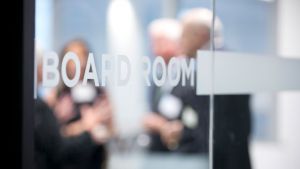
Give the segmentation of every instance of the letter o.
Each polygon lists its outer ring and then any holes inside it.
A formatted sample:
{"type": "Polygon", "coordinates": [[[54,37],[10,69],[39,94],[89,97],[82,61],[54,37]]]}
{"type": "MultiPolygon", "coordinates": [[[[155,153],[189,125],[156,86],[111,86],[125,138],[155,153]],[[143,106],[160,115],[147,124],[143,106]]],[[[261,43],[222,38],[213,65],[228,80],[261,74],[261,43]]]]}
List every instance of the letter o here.
{"type": "Polygon", "coordinates": [[[161,86],[165,83],[167,70],[166,67],[166,65],[162,57],[159,56],[155,58],[153,63],[152,76],[154,82],[157,86],[161,86]],[[157,73],[157,68],[159,64],[162,66],[162,72],[161,72],[162,74],[161,79],[158,79],[157,75],[158,71],[157,73]]]}
{"type": "Polygon", "coordinates": [[[64,57],[62,61],[61,73],[62,79],[66,86],[70,87],[74,87],[78,82],[80,77],[80,62],[77,55],[73,52],[67,52],[64,57]],[[70,60],[74,61],[75,65],[75,77],[74,75],[73,79],[69,79],[69,77],[67,75],[67,64],[70,60]]]}
{"type": "Polygon", "coordinates": [[[174,57],[172,57],[169,62],[168,67],[168,79],[171,85],[171,86],[175,86],[178,85],[178,84],[180,80],[180,76],[181,64],[180,64],[178,59],[174,57]],[[172,78],[174,74],[175,73],[175,77],[174,79],[172,78]],[[172,70],[173,65],[174,67],[172,70]],[[175,72],[174,71],[175,68],[175,72]]]}

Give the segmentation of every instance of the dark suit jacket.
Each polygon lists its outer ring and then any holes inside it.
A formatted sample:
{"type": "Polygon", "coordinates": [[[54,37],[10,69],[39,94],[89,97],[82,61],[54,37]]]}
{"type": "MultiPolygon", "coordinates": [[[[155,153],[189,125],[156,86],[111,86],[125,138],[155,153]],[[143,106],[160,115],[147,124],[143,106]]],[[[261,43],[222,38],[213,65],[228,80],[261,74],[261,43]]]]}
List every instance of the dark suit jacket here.
{"type": "Polygon", "coordinates": [[[34,121],[34,125],[35,159],[35,165],[36,169],[54,169],[71,168],[75,169],[79,168],[92,169],[99,169],[104,160],[105,154],[104,147],[94,144],[90,137],[88,133],[84,133],[77,137],[65,138],[61,137],[58,123],[53,113],[49,107],[41,100],[37,99],[35,103],[34,121]]]}
{"type": "Polygon", "coordinates": [[[248,145],[251,128],[251,119],[249,105],[249,95],[215,95],[215,101],[214,132],[214,154],[213,159],[214,169],[250,169],[251,167],[249,154],[248,145]]]}
{"type": "MultiPolygon", "coordinates": [[[[249,103],[249,95],[215,95],[214,98],[214,146],[213,157],[214,169],[246,169],[251,168],[248,149],[248,139],[250,134],[251,122],[249,103]]],[[[174,151],[180,152],[195,153],[208,153],[209,133],[209,96],[197,96],[195,88],[190,86],[184,86],[179,85],[172,89],[174,90],[170,93],[182,100],[183,106],[191,106],[198,114],[198,126],[194,129],[189,129],[185,126],[183,133],[178,149],[174,151]]],[[[169,151],[161,141],[160,137],[156,134],[152,134],[152,143],[149,150],[156,151],[169,151]]],[[[160,113],[157,108],[158,101],[159,97],[154,96],[152,110],[160,113]]],[[[179,120],[182,116],[182,112],[179,117],[179,120]]]]}
{"type": "MultiPolygon", "coordinates": [[[[188,87],[190,86],[182,87],[180,84],[172,89],[171,94],[181,100],[183,106],[177,119],[182,120],[184,108],[188,107],[188,106],[195,110],[197,114],[198,121],[198,125],[192,129],[185,126],[183,130],[180,142],[178,148],[173,152],[194,153],[208,153],[208,144],[209,110],[209,96],[197,96],[193,87],[188,87]]],[[[170,151],[162,142],[159,135],[156,133],[151,133],[151,139],[150,150],[153,151],[167,152],[170,151]]],[[[160,101],[159,87],[154,87],[152,93],[154,94],[152,98],[152,111],[157,113],[163,116],[158,109],[159,99],[160,101]]]]}

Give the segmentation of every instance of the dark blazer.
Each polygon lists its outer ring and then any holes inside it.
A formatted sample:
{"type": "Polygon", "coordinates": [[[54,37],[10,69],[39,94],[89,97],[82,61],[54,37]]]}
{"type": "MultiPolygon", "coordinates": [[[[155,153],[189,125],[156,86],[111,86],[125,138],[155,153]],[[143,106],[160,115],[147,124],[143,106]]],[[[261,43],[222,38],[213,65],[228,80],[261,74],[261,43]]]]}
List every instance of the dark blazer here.
{"type": "Polygon", "coordinates": [[[35,103],[34,121],[34,125],[35,165],[35,169],[56,169],[71,168],[75,169],[79,168],[92,169],[99,169],[104,159],[105,154],[104,147],[94,144],[90,137],[89,133],[84,133],[76,137],[66,138],[61,137],[58,123],[53,113],[49,107],[41,100],[37,99],[35,103]]]}
{"type": "MultiPolygon", "coordinates": [[[[214,145],[213,157],[214,169],[247,169],[251,168],[248,147],[248,142],[251,126],[251,121],[249,103],[250,95],[214,95],[214,133],[213,137],[214,145]]],[[[198,113],[198,126],[194,129],[190,129],[184,126],[184,129],[180,144],[176,152],[197,153],[208,153],[209,133],[209,96],[197,96],[195,88],[190,86],[184,86],[179,85],[172,89],[171,93],[182,101],[183,107],[188,106],[192,107],[198,113]]],[[[152,134],[152,143],[149,150],[156,151],[169,151],[161,141],[160,137],[156,134],[152,134]]],[[[153,103],[152,107],[153,111],[160,113],[157,108],[158,100],[160,98],[154,95],[153,103]]],[[[178,119],[181,120],[182,116],[182,111],[178,119]]]]}
{"type": "MultiPolygon", "coordinates": [[[[189,106],[196,111],[198,120],[198,125],[194,128],[189,128],[185,126],[184,127],[181,138],[178,148],[172,151],[176,152],[191,153],[208,153],[208,138],[209,116],[209,96],[197,96],[195,91],[193,87],[187,86],[183,87],[179,85],[172,89],[171,94],[181,100],[183,106],[177,119],[178,120],[182,121],[184,107],[185,108],[189,106]]],[[[162,152],[166,152],[170,151],[162,142],[159,135],[156,133],[151,133],[151,138],[150,151],[162,152]]],[[[160,88],[157,87],[153,88],[152,105],[152,111],[157,113],[163,116],[159,110],[158,111],[158,106],[160,98],[160,91],[159,93],[160,88]]],[[[172,120],[174,119],[169,119],[172,120]]]]}
{"type": "Polygon", "coordinates": [[[250,159],[249,154],[249,146],[248,148],[250,134],[251,130],[251,118],[249,104],[250,95],[217,95],[215,96],[215,100],[214,131],[214,154],[213,159],[214,169],[250,169],[251,167],[250,159]]]}

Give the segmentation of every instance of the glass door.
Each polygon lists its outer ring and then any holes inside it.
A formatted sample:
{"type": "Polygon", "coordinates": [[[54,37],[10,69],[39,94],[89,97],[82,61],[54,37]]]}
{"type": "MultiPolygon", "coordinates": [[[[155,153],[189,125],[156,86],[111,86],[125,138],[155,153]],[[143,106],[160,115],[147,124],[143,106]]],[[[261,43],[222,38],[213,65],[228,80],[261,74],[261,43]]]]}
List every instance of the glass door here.
{"type": "Polygon", "coordinates": [[[257,169],[296,168],[300,165],[298,121],[299,117],[300,87],[300,50],[298,41],[300,37],[300,23],[297,19],[300,5],[296,0],[156,0],[93,0],[89,1],[73,0],[35,0],[34,114],[34,163],[37,168],[74,168],[143,169],[158,168],[213,169],[257,169]]]}
{"type": "MultiPolygon", "coordinates": [[[[299,106],[300,97],[299,93],[300,85],[299,77],[300,67],[300,54],[298,42],[300,22],[296,19],[299,14],[299,2],[275,0],[269,1],[249,1],[227,0],[221,1],[215,0],[215,35],[219,35],[215,40],[216,46],[213,52],[213,58],[209,59],[204,53],[199,52],[198,57],[200,64],[213,62],[213,75],[209,77],[202,73],[198,76],[203,85],[212,78],[212,87],[205,89],[206,84],[199,92],[204,93],[213,89],[214,96],[213,119],[213,144],[213,168],[217,169],[232,168],[297,168],[299,164],[299,147],[297,143],[300,137],[297,131],[300,107],[299,106]],[[222,45],[218,47],[219,41],[222,45]]],[[[209,67],[201,66],[199,71],[209,71],[209,67]]]]}
{"type": "Polygon", "coordinates": [[[210,156],[209,138],[210,112],[210,93],[203,95],[197,95],[197,71],[198,67],[197,52],[200,49],[207,52],[210,57],[213,10],[210,1],[202,0],[193,1],[177,0],[94,0],[90,1],[72,0],[36,0],[35,65],[35,105],[34,120],[36,165],[42,167],[82,168],[135,169],[166,169],[170,168],[175,169],[208,169],[210,156]]]}

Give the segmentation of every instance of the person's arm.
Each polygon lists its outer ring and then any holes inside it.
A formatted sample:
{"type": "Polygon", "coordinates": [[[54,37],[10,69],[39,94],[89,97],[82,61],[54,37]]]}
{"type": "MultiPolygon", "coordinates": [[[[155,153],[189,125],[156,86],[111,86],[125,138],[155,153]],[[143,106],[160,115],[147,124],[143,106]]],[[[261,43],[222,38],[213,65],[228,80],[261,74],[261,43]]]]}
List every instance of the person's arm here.
{"type": "Polygon", "coordinates": [[[144,121],[144,125],[145,129],[153,133],[155,133],[159,135],[161,140],[166,147],[168,147],[168,149],[173,149],[177,147],[181,134],[183,126],[181,122],[177,120],[169,121],[164,118],[156,113],[152,113],[145,117],[144,121]]]}
{"type": "Polygon", "coordinates": [[[43,102],[39,102],[36,106],[35,113],[35,142],[36,148],[45,153],[49,159],[51,159],[53,162],[60,163],[68,162],[69,160],[73,161],[79,159],[81,154],[94,148],[98,145],[93,142],[89,133],[85,132],[80,135],[75,137],[65,138],[61,136],[58,123],[54,116],[52,111],[43,102]]]}
{"type": "Polygon", "coordinates": [[[160,132],[167,121],[166,119],[156,113],[151,113],[145,117],[143,123],[145,129],[151,132],[157,133],[161,133],[160,132]]]}
{"type": "Polygon", "coordinates": [[[196,126],[192,127],[190,127],[184,126],[182,130],[181,137],[179,141],[180,149],[180,151],[185,152],[207,152],[208,150],[208,143],[209,137],[208,139],[209,127],[209,96],[200,96],[196,95],[196,91],[195,87],[191,86],[187,86],[183,87],[182,86],[178,86],[173,89],[172,94],[179,98],[182,102],[183,104],[183,108],[181,114],[182,117],[184,112],[184,109],[188,107],[192,109],[196,115],[195,117],[197,122],[196,126]]]}

